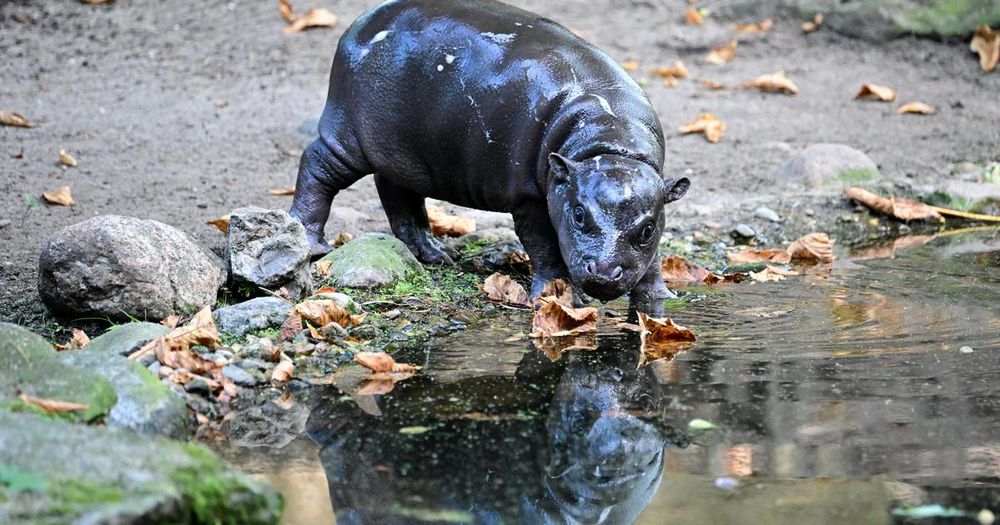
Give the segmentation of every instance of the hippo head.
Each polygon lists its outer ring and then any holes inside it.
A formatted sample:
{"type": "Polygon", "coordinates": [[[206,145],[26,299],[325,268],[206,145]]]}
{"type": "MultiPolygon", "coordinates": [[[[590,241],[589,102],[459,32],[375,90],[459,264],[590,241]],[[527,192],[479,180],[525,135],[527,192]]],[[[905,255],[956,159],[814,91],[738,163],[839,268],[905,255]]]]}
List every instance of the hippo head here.
{"type": "Polygon", "coordinates": [[[629,292],[643,276],[656,254],[664,223],[664,205],[679,199],[685,194],[690,184],[688,178],[666,179],[652,166],[637,160],[616,155],[599,155],[577,162],[552,152],[549,157],[548,196],[549,215],[557,232],[561,254],[574,284],[586,294],[601,300],[610,300],[629,292]]]}

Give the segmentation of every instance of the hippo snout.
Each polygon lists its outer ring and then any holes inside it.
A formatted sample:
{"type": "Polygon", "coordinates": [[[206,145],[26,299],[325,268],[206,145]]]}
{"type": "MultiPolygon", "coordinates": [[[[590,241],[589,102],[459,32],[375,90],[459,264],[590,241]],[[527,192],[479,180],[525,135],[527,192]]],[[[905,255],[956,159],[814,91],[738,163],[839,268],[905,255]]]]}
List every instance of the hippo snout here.
{"type": "Polygon", "coordinates": [[[600,263],[593,259],[588,259],[582,262],[584,270],[580,284],[586,294],[604,301],[616,298],[627,292],[630,287],[626,279],[626,271],[619,264],[600,263]]]}

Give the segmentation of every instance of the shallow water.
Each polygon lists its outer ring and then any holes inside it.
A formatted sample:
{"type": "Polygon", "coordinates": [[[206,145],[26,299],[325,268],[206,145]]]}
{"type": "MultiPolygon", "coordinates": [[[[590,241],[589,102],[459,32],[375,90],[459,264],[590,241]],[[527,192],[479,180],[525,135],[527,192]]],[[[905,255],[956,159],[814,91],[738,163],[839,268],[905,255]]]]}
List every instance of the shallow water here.
{"type": "Polygon", "coordinates": [[[357,378],[314,389],[306,434],[282,449],[222,449],[227,458],[277,486],[288,498],[285,523],[528,522],[631,523],[889,523],[906,519],[892,514],[913,505],[939,504],[968,514],[947,521],[979,523],[974,516],[984,508],[1000,513],[1000,238],[994,230],[923,238],[912,237],[862,249],[842,249],[832,269],[817,268],[779,283],[727,285],[691,290],[693,299],[670,311],[675,321],[696,331],[700,341],[674,358],[640,366],[637,335],[603,330],[597,351],[568,351],[555,363],[525,340],[505,342],[512,334],[528,331],[528,314],[513,315],[508,326],[468,331],[438,340],[423,351],[398,356],[399,360],[424,365],[425,370],[384,395],[357,395],[357,378]],[[699,430],[688,424],[698,418],[717,427],[699,430]]]}

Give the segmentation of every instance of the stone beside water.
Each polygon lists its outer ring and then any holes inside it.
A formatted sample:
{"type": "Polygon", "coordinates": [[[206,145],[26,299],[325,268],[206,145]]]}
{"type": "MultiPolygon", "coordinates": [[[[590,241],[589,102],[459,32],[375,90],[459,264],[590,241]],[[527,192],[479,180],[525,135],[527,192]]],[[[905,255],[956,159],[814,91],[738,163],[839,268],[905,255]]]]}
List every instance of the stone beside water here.
{"type": "Polygon", "coordinates": [[[825,189],[839,192],[843,187],[871,183],[879,179],[878,168],[874,161],[864,153],[849,146],[838,144],[815,144],[788,159],[778,167],[774,175],[777,182],[800,185],[808,189],[825,189]]]}
{"type": "Polygon", "coordinates": [[[417,275],[424,274],[425,270],[405,245],[393,236],[381,233],[369,233],[358,237],[349,243],[332,251],[321,259],[331,261],[329,284],[338,287],[363,288],[372,288],[391,285],[417,275]]]}
{"type": "Polygon", "coordinates": [[[247,284],[252,292],[258,287],[273,291],[284,288],[293,300],[301,299],[311,293],[312,283],[309,269],[310,247],[304,226],[282,210],[269,210],[257,207],[235,209],[231,214],[227,237],[226,259],[230,269],[230,278],[237,287],[247,284]]]}
{"type": "Polygon", "coordinates": [[[758,207],[754,212],[754,216],[758,218],[766,220],[772,222],[781,222],[781,217],[777,213],[769,208],[765,207],[758,207]]]}
{"type": "Polygon", "coordinates": [[[248,332],[270,328],[279,327],[291,311],[293,305],[288,301],[274,297],[260,297],[234,305],[221,308],[213,312],[213,316],[220,332],[236,336],[242,336],[248,332]]]}
{"type": "Polygon", "coordinates": [[[147,343],[152,340],[167,334],[171,330],[162,324],[143,322],[136,322],[120,325],[93,339],[86,347],[88,351],[113,353],[126,356],[138,350],[147,343]]]}
{"type": "Polygon", "coordinates": [[[744,223],[740,223],[733,228],[730,233],[731,236],[738,241],[748,241],[756,237],[757,233],[755,229],[744,223]]]}

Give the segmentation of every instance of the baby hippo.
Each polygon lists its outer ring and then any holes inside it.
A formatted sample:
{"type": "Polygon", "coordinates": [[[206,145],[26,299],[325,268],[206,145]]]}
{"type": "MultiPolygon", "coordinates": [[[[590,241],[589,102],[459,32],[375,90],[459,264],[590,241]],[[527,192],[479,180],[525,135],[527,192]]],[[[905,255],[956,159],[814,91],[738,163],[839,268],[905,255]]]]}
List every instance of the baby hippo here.
{"type": "Polygon", "coordinates": [[[371,173],[393,232],[422,262],[449,264],[452,260],[430,231],[423,199],[430,197],[473,208],[512,213],[517,234],[530,258],[533,270],[531,296],[538,297],[549,280],[567,277],[577,290],[604,301],[629,293],[632,306],[654,314],[670,294],[661,277],[657,249],[664,222],[664,205],[683,197],[689,186],[688,179],[662,176],[664,141],[658,117],[640,87],[610,57],[553,21],[493,0],[394,0],[381,4],[359,17],[341,38],[333,62],[327,102],[319,124],[319,137],[303,152],[291,214],[304,224],[316,255],[330,250],[323,233],[333,197],[341,190],[371,173]]]}

